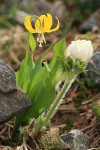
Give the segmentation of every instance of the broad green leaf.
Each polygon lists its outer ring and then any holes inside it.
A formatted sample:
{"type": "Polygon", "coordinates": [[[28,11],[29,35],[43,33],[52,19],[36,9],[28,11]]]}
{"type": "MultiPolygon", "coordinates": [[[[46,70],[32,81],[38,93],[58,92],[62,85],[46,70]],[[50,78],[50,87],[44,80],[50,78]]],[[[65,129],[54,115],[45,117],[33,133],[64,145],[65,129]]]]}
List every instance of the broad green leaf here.
{"type": "Polygon", "coordinates": [[[20,69],[16,72],[16,82],[20,87],[21,89],[23,86],[23,82],[22,78],[24,75],[24,64],[25,66],[24,62],[25,63],[24,59],[21,63],[20,69]]]}
{"type": "Polygon", "coordinates": [[[59,41],[54,45],[53,50],[54,50],[53,53],[54,51],[53,57],[51,61],[50,65],[51,71],[55,66],[55,64],[58,59],[58,57],[62,57],[60,56],[64,57],[64,55],[66,48],[66,44],[65,39],[63,39],[59,41]]]}
{"type": "Polygon", "coordinates": [[[27,87],[27,93],[29,96],[31,92],[34,85],[40,81],[41,81],[44,75],[44,69],[41,65],[41,69],[40,67],[35,73],[33,68],[33,72],[31,72],[31,76],[33,76],[33,77],[32,81],[30,78],[30,81],[27,87]]]}
{"type": "Polygon", "coordinates": [[[55,91],[55,87],[52,84],[49,76],[47,75],[49,74],[46,75],[47,70],[45,70],[44,74],[45,72],[44,78],[40,79],[42,80],[40,81],[34,85],[30,94],[31,95],[28,95],[32,102],[32,106],[24,112],[18,117],[17,116],[16,123],[17,126],[28,122],[30,118],[38,118],[38,116],[48,108],[54,99],[55,95],[56,95],[55,91]]]}
{"type": "Polygon", "coordinates": [[[61,65],[63,58],[64,60],[64,55],[66,48],[66,44],[65,39],[63,39],[61,40],[55,44],[54,49],[53,47],[54,51],[53,57],[51,61],[50,66],[52,77],[51,76],[53,83],[54,81],[55,76],[59,69],[61,70],[61,67],[63,69],[61,65]]]}
{"type": "Polygon", "coordinates": [[[27,88],[28,83],[30,80],[29,75],[30,77],[30,73],[32,69],[33,67],[34,69],[34,66],[33,59],[31,55],[30,55],[22,61],[20,68],[17,72],[16,75],[16,81],[19,86],[24,90],[25,93],[27,88]]]}
{"type": "Polygon", "coordinates": [[[37,117],[49,107],[50,107],[50,106],[54,99],[55,95],[55,88],[52,84],[50,80],[50,78],[46,78],[44,83],[41,84],[40,90],[36,98],[37,99],[34,104],[35,116],[36,117],[37,117]]]}
{"type": "Polygon", "coordinates": [[[44,58],[46,54],[50,51],[51,47],[45,51],[39,59],[39,60],[36,61],[34,66],[33,68],[33,64],[30,58],[28,56],[27,61],[28,66],[26,75],[28,75],[25,77],[27,81],[24,82],[24,87],[25,89],[27,84],[27,88],[26,92],[28,95],[28,96],[32,102],[33,105],[23,113],[19,115],[20,116],[16,118],[16,124],[17,126],[23,123],[23,122],[27,122],[32,116],[33,119],[33,117],[37,118],[41,113],[47,109],[52,102],[55,96],[55,89],[51,82],[51,80],[49,74],[50,70],[48,65],[45,63],[43,67],[42,64],[44,58]],[[30,74],[27,74],[28,73],[30,74]]]}
{"type": "Polygon", "coordinates": [[[35,66],[32,70],[30,74],[30,81],[27,88],[27,91],[28,95],[30,91],[31,91],[33,86],[39,81],[43,78],[44,74],[43,73],[43,69],[42,64],[43,60],[46,55],[50,50],[52,46],[50,46],[41,56],[35,63],[35,66]]]}
{"type": "Polygon", "coordinates": [[[46,78],[44,81],[42,80],[34,86],[32,90],[33,90],[33,91],[32,95],[29,96],[32,96],[32,103],[33,103],[31,107],[27,111],[25,114],[25,119],[27,120],[32,117],[37,118],[38,118],[38,116],[48,108],[54,99],[55,95],[55,89],[51,82],[49,78],[46,78]]]}
{"type": "MultiPolygon", "coordinates": [[[[28,119],[35,117],[33,118],[38,118],[38,116],[46,110],[50,105],[54,99],[55,95],[55,88],[53,84],[52,83],[51,76],[52,78],[51,73],[52,73],[54,72],[54,66],[56,63],[55,59],[53,58],[54,59],[54,63],[51,63],[50,68],[49,67],[49,66],[46,62],[43,67],[42,63],[43,61],[43,60],[46,55],[50,50],[52,46],[46,50],[39,59],[39,60],[36,61],[35,64],[33,63],[32,56],[28,56],[25,61],[24,59],[23,61],[19,71],[16,74],[17,78],[17,82],[21,88],[25,91],[32,102],[32,106],[24,112],[22,113],[17,117],[16,118],[16,126],[19,126],[28,121],[30,120],[28,119]],[[51,72],[51,68],[52,68],[52,72],[51,72]],[[22,85],[21,83],[22,81],[22,85]]],[[[57,44],[55,48],[54,46],[54,50],[58,49],[57,44]]],[[[60,42],[60,44],[58,43],[60,46],[60,48],[63,48],[63,45],[62,47],[60,42]]],[[[57,52],[55,52],[56,55],[54,56],[58,56],[57,52]]],[[[59,52],[60,54],[60,50],[59,48],[59,52]]]]}
{"type": "Polygon", "coordinates": [[[30,81],[30,77],[31,71],[34,67],[33,58],[33,56],[29,55],[26,62],[27,64],[25,68],[25,73],[23,78],[24,78],[23,88],[21,89],[23,89],[26,94],[27,92],[27,88],[28,84],[30,81]]]}
{"type": "Polygon", "coordinates": [[[32,33],[29,32],[29,43],[32,51],[33,53],[36,48],[36,43],[34,38],[32,34],[32,33]]]}
{"type": "Polygon", "coordinates": [[[16,125],[21,124],[25,122],[26,123],[29,119],[34,117],[35,118],[36,118],[43,112],[48,108],[54,99],[55,95],[55,87],[52,85],[49,73],[50,73],[50,71],[49,67],[47,63],[45,63],[43,67],[41,64],[41,68],[38,70],[37,75],[36,77],[35,75],[35,80],[34,80],[32,88],[28,94],[29,99],[32,101],[32,106],[23,113],[17,117],[16,121],[16,125]],[[39,79],[40,75],[41,77],[41,71],[42,73],[42,78],[39,79]]]}

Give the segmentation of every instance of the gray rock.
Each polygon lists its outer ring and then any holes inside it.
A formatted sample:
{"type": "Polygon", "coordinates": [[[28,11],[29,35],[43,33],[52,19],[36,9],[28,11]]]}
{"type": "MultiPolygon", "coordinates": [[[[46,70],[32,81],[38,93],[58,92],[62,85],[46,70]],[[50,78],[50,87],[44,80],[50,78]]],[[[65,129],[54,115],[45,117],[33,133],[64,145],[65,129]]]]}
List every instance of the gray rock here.
{"type": "Polygon", "coordinates": [[[7,95],[1,94],[0,95],[0,124],[3,123],[11,118],[13,118],[13,117],[21,112],[27,108],[31,104],[29,100],[28,102],[28,98],[27,95],[23,93],[20,89],[17,89],[17,91],[11,93],[5,94],[7,95]]]}
{"type": "Polygon", "coordinates": [[[89,62],[87,66],[87,70],[88,70],[86,73],[86,80],[89,81],[87,80],[92,80],[95,84],[100,86],[100,49],[98,49],[94,54],[90,61],[89,62]]]}
{"type": "Polygon", "coordinates": [[[85,33],[92,30],[94,26],[95,27],[96,27],[100,28],[100,9],[99,9],[92,15],[84,22],[83,23],[80,27],[79,30],[80,33],[85,33]]]}
{"type": "Polygon", "coordinates": [[[0,91],[1,93],[5,93],[9,92],[13,90],[13,91],[17,90],[16,83],[15,73],[13,69],[9,66],[5,64],[5,63],[0,60],[0,91]]]}
{"type": "MultiPolygon", "coordinates": [[[[65,23],[66,23],[67,19],[66,16],[67,16],[66,12],[66,8],[63,1],[53,0],[55,1],[48,0],[50,1],[46,0],[40,0],[36,1],[38,0],[31,1],[25,0],[27,1],[23,0],[21,1],[19,1],[18,6],[19,10],[24,10],[22,11],[27,12],[27,8],[30,8],[32,12],[30,12],[31,15],[34,14],[38,16],[42,15],[40,14],[44,14],[48,13],[52,14],[53,18],[53,20],[55,23],[56,25],[57,21],[55,18],[56,15],[59,18],[60,22],[65,23]]],[[[16,17],[17,21],[22,20],[18,17],[22,16],[20,17],[25,17],[23,16],[27,13],[24,13],[24,15],[19,11],[16,12],[16,17]]],[[[36,18],[35,19],[36,21],[36,18]]]]}
{"type": "Polygon", "coordinates": [[[73,130],[67,134],[61,136],[62,140],[63,140],[69,144],[71,148],[71,150],[87,150],[89,147],[89,141],[87,135],[82,132],[82,131],[75,129],[73,130]]]}
{"type": "Polygon", "coordinates": [[[17,10],[16,13],[16,21],[21,24],[23,25],[24,21],[26,16],[31,16],[31,15],[23,11],[19,10],[17,10]]]}
{"type": "Polygon", "coordinates": [[[22,92],[23,91],[19,89],[16,85],[16,79],[14,70],[10,68],[10,67],[0,60],[0,124],[1,124],[7,121],[12,118],[16,115],[23,111],[28,107],[32,104],[31,103],[28,98],[27,95],[22,92]]]}
{"type": "Polygon", "coordinates": [[[64,15],[63,10],[64,12],[65,8],[63,1],[53,0],[54,1],[48,0],[50,1],[46,0],[40,0],[36,1],[38,0],[31,1],[25,0],[27,1],[24,0],[20,1],[19,2],[19,7],[18,5],[19,9],[23,10],[24,8],[24,12],[26,10],[28,6],[30,7],[31,5],[32,13],[38,15],[49,13],[50,13],[55,16],[62,18],[62,15],[64,15]]]}

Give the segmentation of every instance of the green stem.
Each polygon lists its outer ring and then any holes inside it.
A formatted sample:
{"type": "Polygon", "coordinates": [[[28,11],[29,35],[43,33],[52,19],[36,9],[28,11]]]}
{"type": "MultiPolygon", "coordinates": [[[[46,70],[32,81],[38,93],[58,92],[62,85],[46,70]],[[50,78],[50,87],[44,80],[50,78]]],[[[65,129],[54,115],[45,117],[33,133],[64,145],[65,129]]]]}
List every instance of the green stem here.
{"type": "Polygon", "coordinates": [[[78,73],[79,72],[74,71],[76,72],[70,72],[68,75],[68,77],[65,82],[60,92],[52,106],[47,115],[45,118],[41,118],[42,116],[39,117],[36,121],[35,134],[37,134],[43,127],[44,126],[48,125],[48,123],[49,123],[51,118],[53,115],[58,105],[59,105],[60,101],[63,97],[66,92],[70,86],[74,78],[75,78],[78,73]]]}
{"type": "Polygon", "coordinates": [[[48,113],[44,121],[45,126],[46,125],[46,123],[47,125],[50,120],[52,116],[55,111],[55,110],[57,107],[60,101],[63,97],[66,92],[67,88],[70,86],[71,82],[75,77],[77,74],[78,73],[73,73],[75,74],[69,74],[68,79],[67,78],[62,88],[60,93],[56,99],[52,107],[48,113]]]}

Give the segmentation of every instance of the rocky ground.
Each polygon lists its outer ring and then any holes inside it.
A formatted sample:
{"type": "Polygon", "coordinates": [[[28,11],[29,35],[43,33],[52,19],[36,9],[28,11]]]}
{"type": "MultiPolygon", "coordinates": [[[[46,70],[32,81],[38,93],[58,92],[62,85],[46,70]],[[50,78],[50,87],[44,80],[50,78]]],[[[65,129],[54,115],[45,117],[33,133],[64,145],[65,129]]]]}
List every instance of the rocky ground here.
{"type": "MultiPolygon", "coordinates": [[[[72,139],[72,135],[74,140],[74,137],[79,134],[79,140],[82,133],[80,132],[81,131],[86,134],[88,138],[85,137],[81,142],[85,143],[85,149],[83,145],[83,150],[100,150],[100,9],[98,9],[89,19],[83,22],[81,26],[80,26],[77,31],[76,27],[74,28],[69,32],[67,32],[66,37],[61,30],[58,34],[54,34],[46,35],[47,43],[48,44],[41,49],[38,48],[38,46],[34,55],[34,60],[37,60],[45,50],[48,46],[49,47],[53,40],[55,42],[64,36],[65,36],[67,45],[73,40],[80,39],[84,39],[91,40],[93,44],[94,50],[94,55],[92,59],[89,63],[87,67],[88,67],[89,71],[87,74],[81,74],[78,78],[72,85],[68,92],[67,92],[65,97],[58,109],[55,115],[52,119],[51,127],[49,133],[51,135],[66,135],[62,137],[66,141],[70,143],[69,139],[72,139]],[[71,134],[70,132],[68,138],[66,134],[72,130],[71,134]],[[89,79],[93,79],[93,82],[89,83],[89,79]],[[73,131],[72,129],[78,129],[79,131],[73,131]],[[83,142],[85,138],[86,140],[87,141],[83,142]]],[[[16,25],[8,25],[8,28],[0,29],[0,59],[1,59],[8,64],[16,71],[19,67],[22,60],[24,56],[25,49],[25,45],[27,38],[27,33],[23,27],[23,26],[18,24],[16,25]]],[[[12,148],[8,146],[10,144],[12,133],[13,128],[13,124],[12,121],[10,121],[2,125],[0,125],[0,150],[13,150],[17,148],[12,148]]],[[[52,57],[53,53],[52,49],[49,54],[46,56],[45,60],[49,61],[52,57]]],[[[58,9],[61,4],[61,0],[54,6],[58,8],[52,9],[58,9]]],[[[32,150],[31,144],[28,141],[27,146],[29,150],[32,150]]],[[[49,6],[45,8],[51,7],[51,3],[47,2],[46,6],[49,6]]],[[[63,83],[59,85],[58,92],[59,93],[63,83]]],[[[40,7],[40,3],[37,2],[36,5],[39,5],[40,7]]],[[[18,146],[17,150],[22,150],[18,146]]],[[[60,13],[62,13],[62,8],[59,9],[61,9],[60,13]]],[[[64,5],[61,6],[65,9],[64,5]]],[[[25,148],[25,147],[23,149],[27,150],[25,148]]],[[[82,149],[82,147],[79,148],[82,149]]],[[[75,149],[78,150],[78,148],[75,149]]]]}

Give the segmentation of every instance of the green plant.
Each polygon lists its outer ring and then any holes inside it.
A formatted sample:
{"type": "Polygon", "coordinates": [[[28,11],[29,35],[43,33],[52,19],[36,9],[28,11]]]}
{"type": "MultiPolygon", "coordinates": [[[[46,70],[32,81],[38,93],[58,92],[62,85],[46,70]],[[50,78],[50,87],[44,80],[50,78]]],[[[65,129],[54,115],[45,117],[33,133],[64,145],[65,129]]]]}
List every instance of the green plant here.
{"type": "Polygon", "coordinates": [[[72,117],[67,117],[65,122],[66,124],[67,131],[68,133],[71,129],[73,125],[74,121],[72,117]]]}
{"type": "Polygon", "coordinates": [[[5,49],[3,50],[8,51],[11,46],[13,45],[14,41],[12,40],[8,40],[7,42],[2,45],[2,49],[5,49]]]}
{"type": "Polygon", "coordinates": [[[80,87],[82,92],[81,91],[81,95],[84,99],[85,98],[90,95],[88,95],[88,90],[85,84],[85,79],[83,78],[80,79],[77,79],[77,83],[78,83],[80,87]]]}
{"type": "Polygon", "coordinates": [[[43,135],[39,141],[39,145],[40,149],[45,150],[70,150],[70,146],[66,143],[60,138],[55,137],[48,135],[44,135],[44,137],[43,135]]]}
{"type": "MultiPolygon", "coordinates": [[[[14,119],[14,134],[16,134],[20,127],[23,126],[28,125],[31,118],[35,118],[34,134],[37,134],[43,127],[48,125],[49,122],[60,102],[63,97],[68,89],[75,78],[81,71],[85,71],[86,65],[86,61],[91,57],[93,53],[93,49],[90,41],[83,40],[73,41],[71,45],[69,46],[67,50],[66,49],[66,44],[65,39],[63,39],[59,41],[55,44],[48,48],[36,62],[33,61],[33,55],[32,55],[34,52],[36,47],[36,43],[32,34],[32,33],[29,32],[25,57],[21,64],[20,68],[16,74],[16,79],[17,83],[23,91],[27,94],[30,99],[32,103],[32,106],[14,119]],[[48,64],[49,63],[43,61],[46,54],[50,51],[53,46],[54,53],[53,58],[52,58],[50,63],[48,64]],[[62,80],[62,78],[65,79],[64,85],[63,86],[59,94],[57,96],[56,94],[55,87],[58,82],[62,80]],[[83,52],[83,48],[85,48],[85,44],[87,49],[88,53],[86,52],[85,51],[83,55],[80,54],[83,52]],[[46,117],[42,114],[50,107],[48,111],[46,117]],[[31,53],[29,53],[29,48],[31,48],[31,53]],[[58,73],[60,74],[58,78],[58,73]],[[74,45],[74,50],[73,48],[74,45]],[[80,47],[80,52],[79,50],[80,47]],[[59,72],[60,69],[60,73],[59,72]]],[[[44,34],[45,27],[47,32],[52,31],[54,30],[50,28],[50,24],[48,28],[43,24],[41,20],[44,19],[44,22],[47,21],[45,16],[42,15],[42,19],[38,18],[38,20],[37,27],[41,26],[41,31],[40,33],[43,39],[43,36],[42,31],[44,34]]],[[[26,21],[27,27],[28,29],[35,30],[31,28],[30,20],[26,21]]],[[[50,19],[50,22],[52,26],[51,18],[48,14],[48,19],[50,19]]],[[[39,41],[41,45],[43,41],[39,41]]],[[[35,29],[36,34],[40,31],[40,29],[37,33],[35,29]]],[[[31,19],[30,17],[27,19],[31,19]]]]}
{"type": "MultiPolygon", "coordinates": [[[[56,81],[56,73],[57,71],[61,66],[59,59],[57,57],[62,54],[63,54],[66,48],[65,40],[64,39],[60,41],[54,46],[54,56],[50,64],[47,64],[45,61],[43,66],[42,64],[43,60],[46,54],[50,51],[51,47],[47,49],[47,50],[41,57],[38,61],[34,62],[33,61],[32,55],[29,55],[26,50],[26,56],[22,63],[20,68],[18,72],[16,74],[17,83],[24,91],[29,97],[32,102],[32,106],[28,110],[16,117],[15,122],[15,127],[16,129],[20,127],[19,126],[23,124],[27,124],[30,118],[37,118],[49,107],[56,95],[55,86],[58,81],[56,81]]],[[[28,44],[29,47],[29,43],[34,43],[33,45],[35,45],[35,43],[34,39],[31,33],[29,33],[29,37],[28,44]]],[[[33,48],[32,44],[30,44],[32,46],[33,48]]]]}
{"type": "Polygon", "coordinates": [[[12,25],[9,21],[2,17],[0,17],[0,28],[11,28],[12,26],[12,25]]]}
{"type": "Polygon", "coordinates": [[[97,103],[93,103],[92,105],[92,109],[94,113],[97,117],[98,119],[100,116],[100,107],[97,103]]]}

